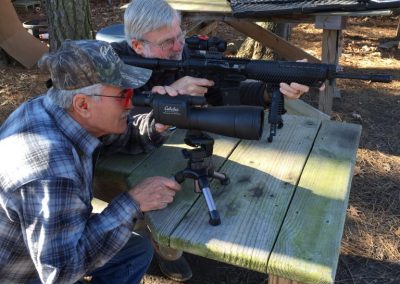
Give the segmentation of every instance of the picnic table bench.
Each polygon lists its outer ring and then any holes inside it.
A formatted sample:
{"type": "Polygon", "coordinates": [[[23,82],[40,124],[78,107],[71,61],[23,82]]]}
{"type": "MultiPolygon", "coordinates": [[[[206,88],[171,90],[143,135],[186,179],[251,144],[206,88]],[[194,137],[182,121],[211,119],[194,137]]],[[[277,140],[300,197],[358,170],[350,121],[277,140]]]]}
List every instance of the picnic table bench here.
{"type": "MultiPolygon", "coordinates": [[[[193,180],[186,179],[172,204],[165,209],[146,213],[145,218],[155,240],[164,246],[260,272],[269,274],[269,283],[334,283],[348,200],[361,130],[359,125],[336,122],[324,119],[285,114],[283,128],[279,129],[272,143],[268,143],[269,125],[265,122],[262,140],[257,141],[243,140],[215,135],[213,161],[215,168],[229,176],[230,184],[222,185],[217,181],[211,181],[211,192],[222,220],[219,226],[210,226],[207,206],[203,195],[194,192],[193,180]]],[[[184,143],[185,130],[177,130],[162,147],[150,153],[134,156],[119,154],[101,158],[96,167],[95,196],[107,202],[123,190],[145,178],[156,175],[172,176],[186,167],[187,160],[183,157],[181,150],[190,147],[184,143]]]]}

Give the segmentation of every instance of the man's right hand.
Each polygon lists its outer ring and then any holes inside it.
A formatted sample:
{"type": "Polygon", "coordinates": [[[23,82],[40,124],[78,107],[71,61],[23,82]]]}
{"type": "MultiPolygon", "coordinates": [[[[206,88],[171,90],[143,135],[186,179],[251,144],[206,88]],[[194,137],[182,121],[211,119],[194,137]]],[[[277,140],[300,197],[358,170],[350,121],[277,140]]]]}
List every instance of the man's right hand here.
{"type": "Polygon", "coordinates": [[[204,96],[205,93],[207,93],[209,87],[212,87],[214,84],[214,82],[210,80],[202,78],[198,78],[189,76],[185,76],[172,83],[170,86],[177,90],[180,94],[184,94],[198,96],[204,96]]]}
{"type": "Polygon", "coordinates": [[[145,212],[164,208],[173,201],[176,192],[181,189],[181,185],[174,180],[169,178],[158,176],[147,178],[129,190],[130,196],[139,204],[141,212],[145,212]]]}

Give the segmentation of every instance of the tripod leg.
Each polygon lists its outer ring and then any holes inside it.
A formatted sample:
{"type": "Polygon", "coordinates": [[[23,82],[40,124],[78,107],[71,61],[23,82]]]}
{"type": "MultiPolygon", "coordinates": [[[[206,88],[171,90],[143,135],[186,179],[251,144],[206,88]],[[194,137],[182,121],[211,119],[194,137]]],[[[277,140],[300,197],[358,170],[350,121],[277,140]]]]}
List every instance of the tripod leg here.
{"type": "Polygon", "coordinates": [[[215,171],[213,171],[212,176],[214,178],[218,179],[222,185],[228,185],[230,183],[230,179],[229,178],[226,174],[215,171]]]}
{"type": "Polygon", "coordinates": [[[209,183],[207,179],[207,177],[200,177],[199,180],[199,186],[200,186],[206,201],[207,205],[209,209],[209,217],[210,215],[209,223],[214,226],[221,224],[221,222],[219,214],[217,210],[209,187],[209,183]]]}

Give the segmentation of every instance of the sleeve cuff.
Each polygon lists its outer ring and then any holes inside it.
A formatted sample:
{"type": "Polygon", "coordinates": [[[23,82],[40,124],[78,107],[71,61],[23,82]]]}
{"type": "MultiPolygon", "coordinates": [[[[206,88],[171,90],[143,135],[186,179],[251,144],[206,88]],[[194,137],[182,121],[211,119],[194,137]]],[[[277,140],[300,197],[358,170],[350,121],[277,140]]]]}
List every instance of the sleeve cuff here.
{"type": "Polygon", "coordinates": [[[127,191],[122,193],[112,201],[113,206],[116,206],[121,218],[127,218],[127,219],[132,221],[134,219],[143,219],[144,217],[143,213],[141,212],[140,207],[138,203],[132,199],[128,192],[127,191]]]}

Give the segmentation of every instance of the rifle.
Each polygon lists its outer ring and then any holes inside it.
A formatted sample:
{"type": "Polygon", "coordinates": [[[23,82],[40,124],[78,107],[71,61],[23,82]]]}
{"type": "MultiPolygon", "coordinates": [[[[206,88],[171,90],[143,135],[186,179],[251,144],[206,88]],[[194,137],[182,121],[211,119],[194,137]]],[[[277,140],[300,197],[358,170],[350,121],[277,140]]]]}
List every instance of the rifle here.
{"type": "Polygon", "coordinates": [[[186,43],[191,53],[188,59],[182,60],[170,60],[123,56],[120,58],[127,64],[151,69],[155,72],[163,72],[169,70],[173,70],[179,73],[179,74],[202,78],[206,78],[215,82],[215,87],[220,89],[224,105],[235,105],[240,104],[239,87],[239,83],[247,79],[252,79],[265,82],[272,91],[271,103],[268,118],[268,122],[270,125],[270,134],[267,141],[272,142],[273,138],[276,134],[277,128],[283,127],[282,115],[286,112],[284,108],[284,100],[283,95],[279,90],[279,83],[284,82],[289,84],[293,82],[319,88],[327,80],[331,82],[338,78],[362,80],[387,83],[392,81],[392,76],[379,74],[369,75],[346,73],[342,72],[336,65],[330,64],[301,62],[281,61],[254,60],[230,57],[225,57],[223,54],[226,48],[226,42],[216,37],[203,37],[193,36],[186,39],[186,43]]]}

